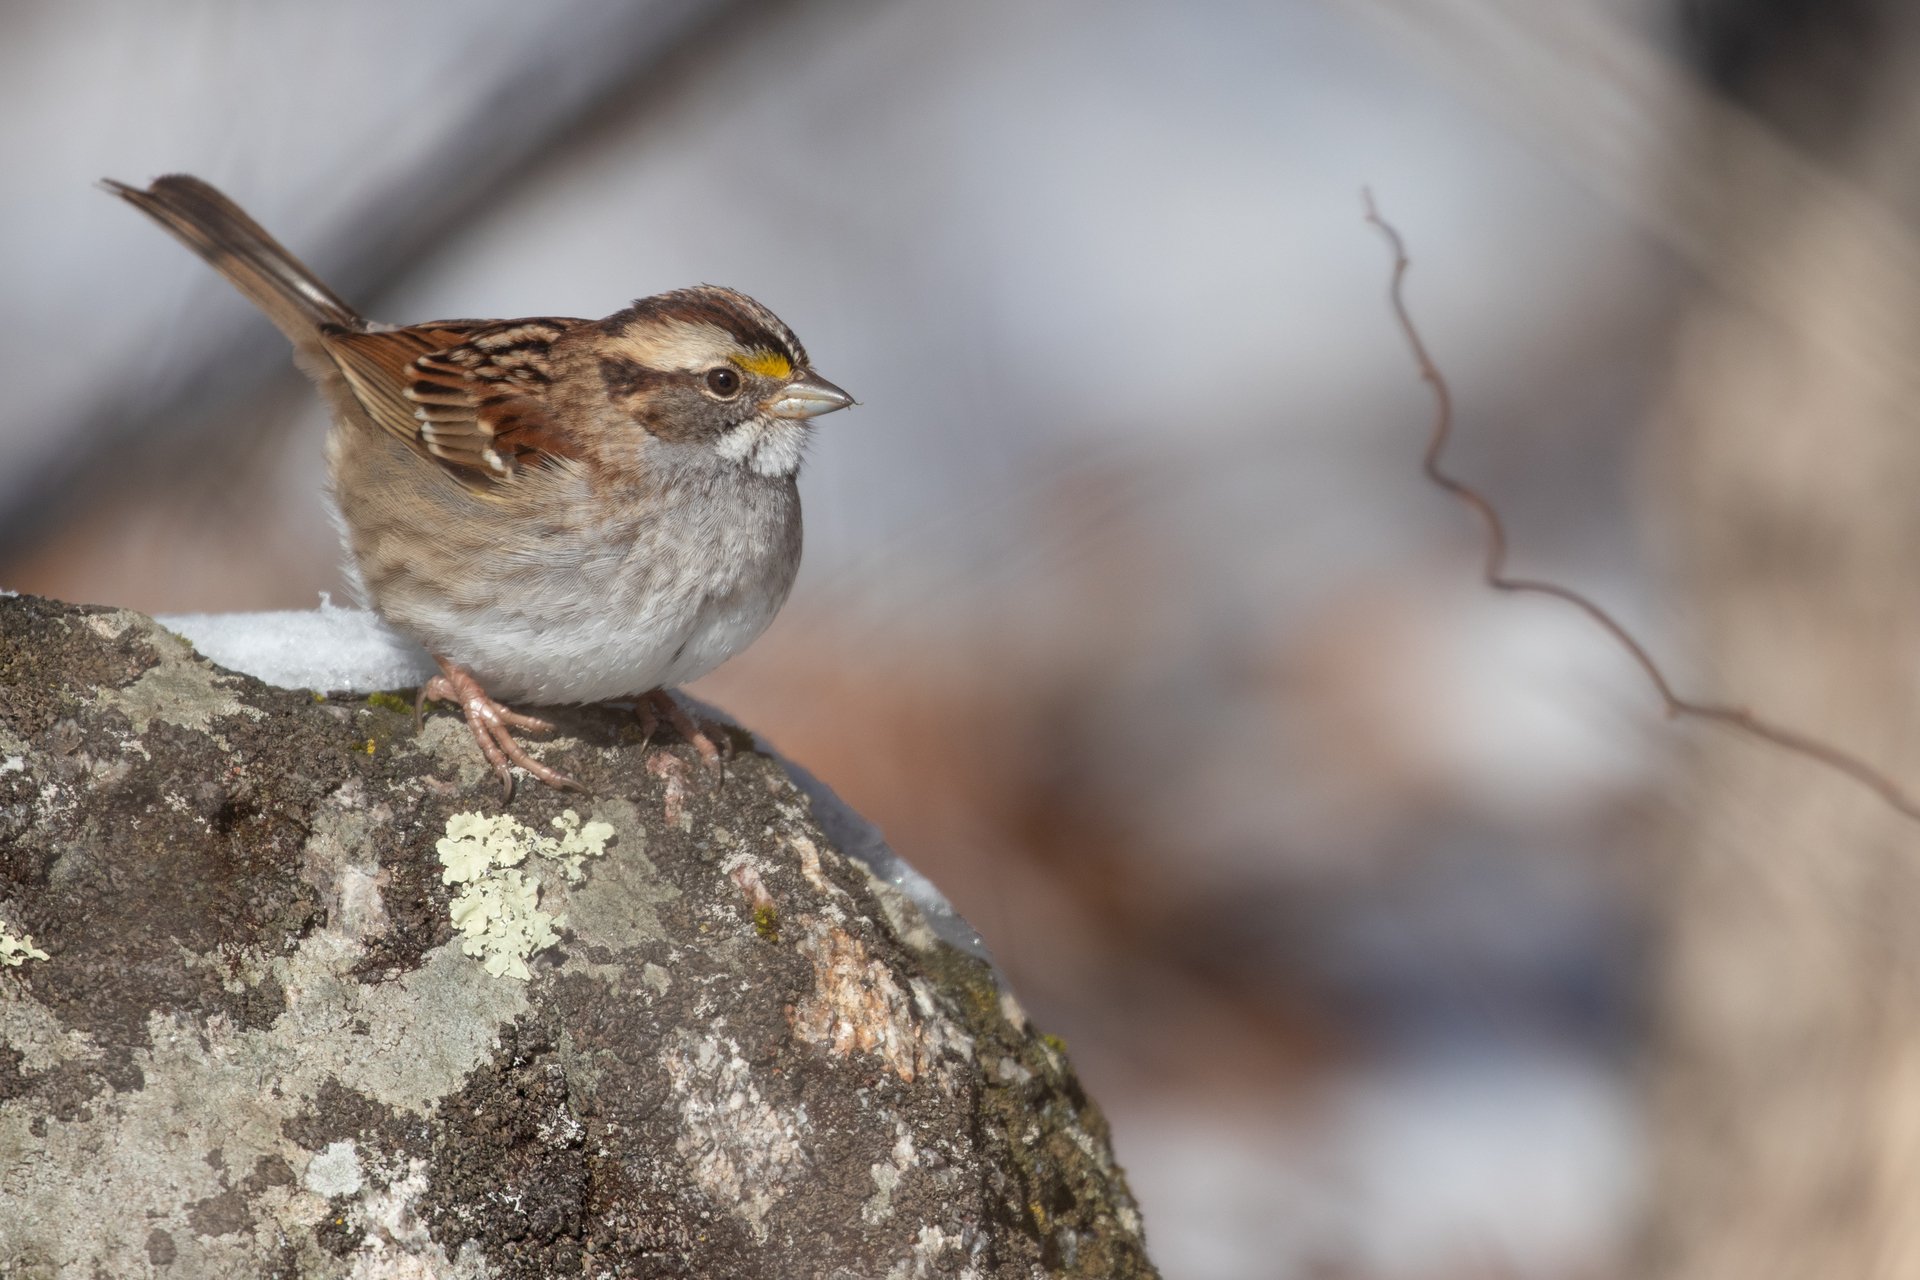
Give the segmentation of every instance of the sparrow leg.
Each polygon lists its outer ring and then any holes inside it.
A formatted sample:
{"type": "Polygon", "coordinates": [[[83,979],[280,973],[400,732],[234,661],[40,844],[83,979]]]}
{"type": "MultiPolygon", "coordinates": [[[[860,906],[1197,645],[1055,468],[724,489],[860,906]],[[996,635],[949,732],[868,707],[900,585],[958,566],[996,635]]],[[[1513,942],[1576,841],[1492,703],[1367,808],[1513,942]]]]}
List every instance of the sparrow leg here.
{"type": "Polygon", "coordinates": [[[653,694],[642,694],[636,702],[634,709],[641,733],[640,751],[644,753],[650,745],[659,728],[659,717],[653,705],[653,694]]]}
{"type": "Polygon", "coordinates": [[[721,758],[721,749],[667,689],[656,689],[640,696],[636,704],[636,712],[640,719],[644,741],[650,741],[662,718],[683,738],[695,748],[708,768],[718,768],[721,758]]]}
{"type": "Polygon", "coordinates": [[[506,799],[511,800],[515,783],[510,765],[517,765],[539,780],[558,789],[587,790],[580,783],[531,757],[515,740],[510,731],[514,727],[536,732],[552,731],[550,722],[513,711],[490,698],[470,672],[455,663],[436,657],[442,673],[432,678],[421,688],[415,711],[428,699],[451,701],[461,707],[468,726],[487,761],[502,782],[506,799]]]}

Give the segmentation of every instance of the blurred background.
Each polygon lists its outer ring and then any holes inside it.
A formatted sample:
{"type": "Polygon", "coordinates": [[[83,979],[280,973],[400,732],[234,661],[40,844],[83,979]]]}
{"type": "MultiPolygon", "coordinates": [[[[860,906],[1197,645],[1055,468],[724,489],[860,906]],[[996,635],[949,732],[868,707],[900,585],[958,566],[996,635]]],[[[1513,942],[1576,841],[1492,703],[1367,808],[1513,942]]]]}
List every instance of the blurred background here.
{"type": "Polygon", "coordinates": [[[158,612],[307,607],[344,589],[321,489],[324,413],[274,331],[208,269],[91,183],[188,170],[218,183],[373,317],[610,313],[639,296],[704,280],[743,288],[775,309],[862,407],[823,421],[804,476],[808,558],[791,604],[757,647],[698,686],[870,815],[978,928],[1039,1024],[1066,1039],[1143,1201],[1152,1252],[1169,1279],[1920,1275],[1920,1043],[1914,825],[1811,767],[1668,721],[1633,667],[1567,608],[1483,591],[1476,527],[1417,474],[1431,409],[1383,303],[1389,257],[1360,217],[1363,184],[1410,240],[1412,303],[1461,409],[1454,463],[1502,504],[1522,571],[1580,586],[1636,627],[1684,687],[1742,702],[1920,776],[1914,700],[1920,317],[1920,25],[1899,0],[978,0],[678,0],[289,5],[12,0],[0,9],[1,586],[158,612]]]}

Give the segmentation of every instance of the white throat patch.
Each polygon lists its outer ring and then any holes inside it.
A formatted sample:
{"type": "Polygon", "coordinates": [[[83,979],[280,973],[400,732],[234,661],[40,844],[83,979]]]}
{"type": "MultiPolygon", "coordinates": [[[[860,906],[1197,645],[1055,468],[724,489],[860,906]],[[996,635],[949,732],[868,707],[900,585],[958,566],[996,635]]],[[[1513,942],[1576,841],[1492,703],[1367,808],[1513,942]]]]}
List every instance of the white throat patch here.
{"type": "Polygon", "coordinates": [[[715,445],[716,451],[730,461],[746,463],[756,473],[769,477],[791,476],[797,473],[803,457],[807,429],[803,423],[786,419],[759,417],[735,427],[719,437],[715,445]]]}

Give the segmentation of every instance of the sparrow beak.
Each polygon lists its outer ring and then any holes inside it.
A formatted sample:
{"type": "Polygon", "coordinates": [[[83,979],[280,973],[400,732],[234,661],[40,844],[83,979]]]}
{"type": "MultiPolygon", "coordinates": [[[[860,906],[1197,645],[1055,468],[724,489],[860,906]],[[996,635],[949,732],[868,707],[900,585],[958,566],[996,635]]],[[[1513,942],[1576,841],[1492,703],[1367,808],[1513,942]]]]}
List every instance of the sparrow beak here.
{"type": "Polygon", "coordinates": [[[847,407],[854,403],[853,397],[840,388],[812,373],[808,372],[792,380],[774,397],[762,406],[765,412],[776,418],[804,420],[847,407]]]}

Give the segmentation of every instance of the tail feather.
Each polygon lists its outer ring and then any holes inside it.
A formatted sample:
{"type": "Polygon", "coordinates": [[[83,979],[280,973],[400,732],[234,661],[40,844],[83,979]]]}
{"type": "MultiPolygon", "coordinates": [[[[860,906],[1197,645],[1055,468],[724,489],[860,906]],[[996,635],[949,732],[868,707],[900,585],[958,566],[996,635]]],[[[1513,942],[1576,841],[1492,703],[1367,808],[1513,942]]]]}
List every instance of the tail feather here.
{"type": "Polygon", "coordinates": [[[209,184],[188,175],[170,175],[157,179],[145,191],[107,178],[101,184],[153,218],[212,265],[256,304],[300,349],[312,348],[322,325],[363,330],[365,321],[231,200],[209,184]]]}

